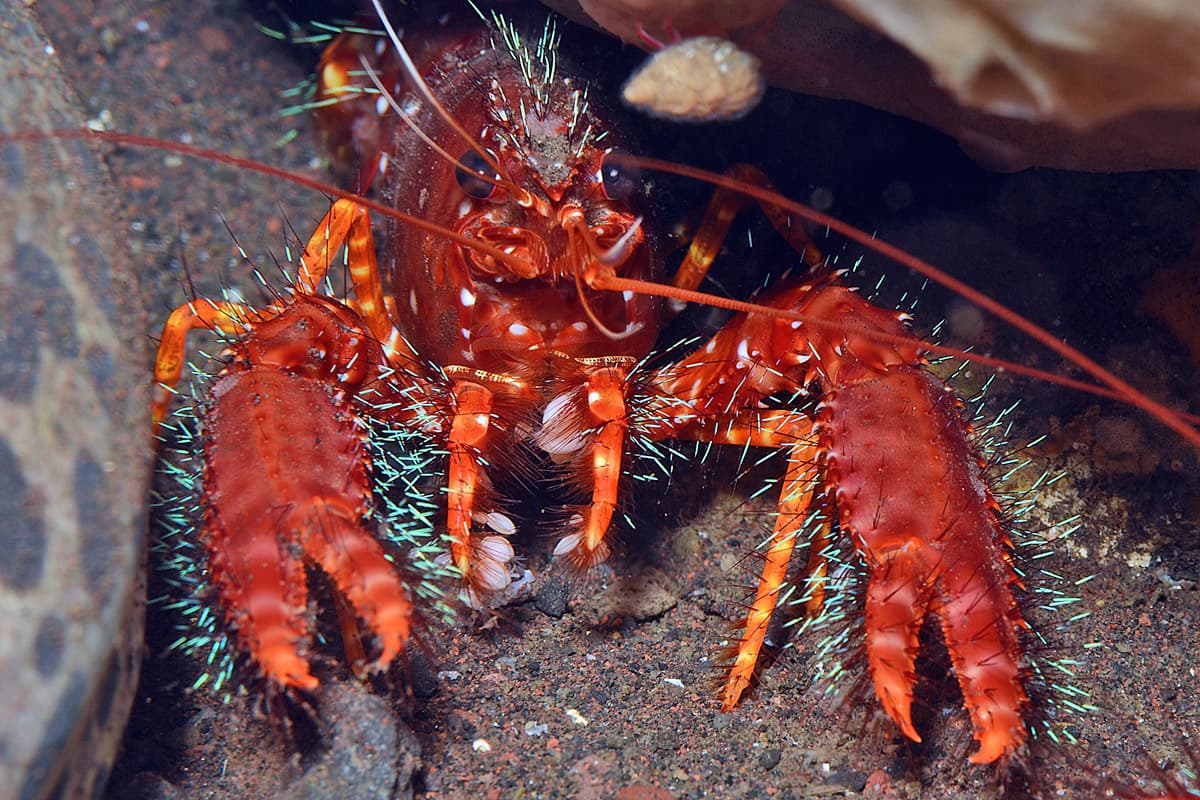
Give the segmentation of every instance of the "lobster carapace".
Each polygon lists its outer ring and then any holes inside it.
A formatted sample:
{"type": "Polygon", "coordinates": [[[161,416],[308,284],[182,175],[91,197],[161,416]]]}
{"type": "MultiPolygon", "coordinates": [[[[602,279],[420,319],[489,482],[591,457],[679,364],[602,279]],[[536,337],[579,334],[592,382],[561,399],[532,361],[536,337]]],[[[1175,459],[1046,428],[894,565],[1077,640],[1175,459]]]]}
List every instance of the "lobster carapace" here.
{"type": "MultiPolygon", "coordinates": [[[[1011,590],[1016,582],[1002,525],[952,392],[923,368],[920,343],[905,331],[903,315],[877,308],[844,287],[802,233],[775,214],[777,225],[804,253],[811,274],[783,280],[680,362],[655,369],[645,364],[670,308],[648,295],[646,283],[671,279],[633,204],[639,193],[624,157],[589,104],[586,88],[561,75],[552,28],[528,46],[508,23],[498,19],[491,30],[432,45],[441,55],[424,66],[421,92],[404,93],[392,51],[351,35],[332,45],[321,64],[322,98],[343,101],[326,120],[327,131],[345,128],[356,107],[372,121],[350,126],[378,138],[356,136],[366,175],[392,205],[504,251],[505,260],[390,222],[383,248],[391,311],[414,353],[438,365],[431,405],[417,417],[402,409],[391,421],[434,429],[449,452],[447,521],[454,557],[474,603],[506,587],[512,550],[495,542],[513,528],[490,473],[505,473],[520,447],[533,446],[570,470],[568,480],[585,497],[562,531],[554,554],[582,569],[606,560],[624,458],[634,442],[673,439],[779,448],[788,454],[770,553],[728,677],[723,705],[733,707],[751,679],[797,535],[810,507],[831,507],[871,573],[867,594],[867,656],[878,699],[910,738],[919,739],[909,716],[920,623],[928,610],[938,612],[981,747],[972,760],[991,763],[1024,747],[1028,704],[1020,633],[1025,625],[1011,590]],[[826,396],[820,413],[797,401],[811,384],[826,396]],[[901,481],[907,461],[926,457],[929,470],[901,481]],[[881,441],[864,432],[878,423],[891,430],[881,441]],[[383,53],[369,66],[362,53],[383,53]],[[397,113],[381,121],[375,110],[397,113]]],[[[684,300],[700,284],[739,201],[719,191],[694,246],[665,294],[684,300]]]]}

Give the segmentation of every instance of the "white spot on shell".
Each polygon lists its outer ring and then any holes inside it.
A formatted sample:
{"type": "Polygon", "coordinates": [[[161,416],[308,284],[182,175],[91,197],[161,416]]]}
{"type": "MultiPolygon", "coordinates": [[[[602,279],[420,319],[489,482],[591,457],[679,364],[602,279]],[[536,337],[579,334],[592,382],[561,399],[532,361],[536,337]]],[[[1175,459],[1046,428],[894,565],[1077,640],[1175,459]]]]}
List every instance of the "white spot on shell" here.
{"type": "Polygon", "coordinates": [[[565,393],[552,398],[547,404],[543,412],[542,424],[547,425],[555,417],[564,410],[571,399],[571,393],[565,393]]]}
{"type": "Polygon", "coordinates": [[[460,301],[463,307],[468,308],[472,308],[476,302],[476,295],[465,287],[460,290],[460,301]]]}
{"type": "Polygon", "coordinates": [[[523,336],[529,333],[529,328],[523,324],[517,323],[511,323],[508,329],[509,333],[515,336],[523,336]]]}
{"type": "Polygon", "coordinates": [[[387,98],[381,95],[376,99],[375,110],[378,116],[385,116],[389,107],[387,98]]]}
{"type": "MultiPolygon", "coordinates": [[[[475,572],[477,583],[490,592],[498,592],[504,590],[509,584],[511,580],[506,567],[502,563],[491,560],[480,560],[475,566],[475,572]]],[[[494,537],[506,542],[502,537],[494,537]]]]}

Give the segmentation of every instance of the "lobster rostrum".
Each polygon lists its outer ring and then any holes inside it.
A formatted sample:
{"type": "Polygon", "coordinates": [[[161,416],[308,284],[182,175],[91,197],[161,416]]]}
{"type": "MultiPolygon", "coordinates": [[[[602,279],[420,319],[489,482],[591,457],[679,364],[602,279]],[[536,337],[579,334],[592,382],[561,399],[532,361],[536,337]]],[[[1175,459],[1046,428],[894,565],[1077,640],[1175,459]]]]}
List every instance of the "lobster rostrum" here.
{"type": "MultiPolygon", "coordinates": [[[[568,514],[554,554],[578,569],[605,561],[630,448],[636,443],[681,440],[779,449],[787,458],[767,560],[726,681],[722,705],[731,709],[749,687],[798,535],[811,508],[826,509],[867,566],[865,645],[869,674],[883,708],[909,738],[919,740],[910,712],[920,625],[929,611],[938,616],[980,747],[971,760],[985,764],[1020,753],[1029,734],[1026,666],[1009,541],[952,391],[924,368],[925,345],[906,332],[904,315],[874,306],[842,283],[798,227],[777,226],[803,254],[807,272],[780,281],[751,305],[696,293],[740,199],[720,191],[684,264],[672,275],[640,210],[634,159],[618,149],[582,85],[556,75],[553,33],[529,49],[505,22],[492,29],[423,40],[423,52],[445,54],[416,70],[426,88],[413,96],[400,93],[401,71],[375,37],[342,38],[320,67],[332,131],[352,127],[364,162],[358,189],[377,181],[385,201],[405,216],[387,222],[382,270],[377,270],[364,202],[340,200],[310,240],[292,295],[263,310],[201,300],[180,308],[167,325],[155,373],[160,385],[176,383],[186,330],[212,326],[237,337],[231,365],[212,387],[206,451],[207,542],[216,585],[241,642],[266,675],[283,686],[314,687],[304,653],[303,574],[295,548],[323,567],[379,640],[378,666],[389,662],[408,640],[412,601],[363,517],[371,495],[360,418],[419,431],[446,452],[446,520],[451,556],[470,604],[484,605],[507,589],[513,576],[512,519],[505,509],[504,474],[539,469],[539,459],[552,461],[584,497],[568,514]],[[723,305],[740,313],[689,355],[662,367],[650,358],[678,300],[723,305]],[[355,294],[338,301],[319,296],[322,270],[343,243],[355,294]],[[261,443],[251,471],[224,462],[219,442],[261,443]],[[288,509],[270,519],[233,520],[241,505],[288,509]],[[445,173],[456,173],[456,194],[412,189],[442,183],[445,173]],[[263,425],[266,419],[300,428],[286,437],[263,425]],[[359,56],[383,52],[385,61],[364,68],[359,56]],[[815,388],[822,400],[819,409],[798,400],[815,388]]],[[[155,421],[163,419],[170,397],[159,396],[155,421]]],[[[765,209],[779,217],[777,197],[765,195],[765,209]]]]}

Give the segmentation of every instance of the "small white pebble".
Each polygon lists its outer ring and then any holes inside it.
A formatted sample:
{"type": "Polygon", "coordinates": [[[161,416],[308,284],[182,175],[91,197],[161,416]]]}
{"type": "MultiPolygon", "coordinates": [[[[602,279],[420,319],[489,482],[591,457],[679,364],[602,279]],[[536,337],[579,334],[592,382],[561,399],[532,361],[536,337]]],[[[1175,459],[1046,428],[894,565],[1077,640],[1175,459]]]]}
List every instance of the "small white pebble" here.
{"type": "Polygon", "coordinates": [[[684,684],[680,679],[674,678],[664,678],[663,682],[680,688],[684,688],[684,684]]]}
{"type": "Polygon", "coordinates": [[[548,731],[548,726],[543,723],[536,723],[532,721],[527,721],[524,725],[523,732],[526,736],[533,737],[540,737],[548,731]]]}
{"type": "Polygon", "coordinates": [[[586,726],[589,724],[589,720],[585,717],[576,709],[572,708],[568,708],[565,712],[568,717],[577,725],[586,726]]]}
{"type": "Polygon", "coordinates": [[[492,751],[492,748],[489,742],[484,739],[481,738],[473,740],[472,747],[473,751],[481,753],[487,753],[492,751]]]}

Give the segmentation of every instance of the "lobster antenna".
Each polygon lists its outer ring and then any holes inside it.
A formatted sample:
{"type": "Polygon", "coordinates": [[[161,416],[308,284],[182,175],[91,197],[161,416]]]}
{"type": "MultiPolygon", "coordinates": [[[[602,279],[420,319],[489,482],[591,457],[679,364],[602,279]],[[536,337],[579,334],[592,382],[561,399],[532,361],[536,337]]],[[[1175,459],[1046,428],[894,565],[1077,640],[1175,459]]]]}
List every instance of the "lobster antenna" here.
{"type": "MultiPolygon", "coordinates": [[[[382,6],[381,0],[372,0],[372,4],[392,44],[401,60],[404,71],[413,86],[424,99],[449,126],[465,141],[500,178],[501,184],[519,201],[529,196],[526,191],[503,176],[498,160],[475,140],[471,135],[438,100],[424,80],[401,41],[382,6]]],[[[487,180],[491,180],[491,176],[480,176],[487,180]]],[[[459,160],[451,158],[457,165],[459,160]]],[[[475,169],[466,171],[476,173],[475,169]]]]}
{"type": "Polygon", "coordinates": [[[494,176],[474,170],[452,155],[435,141],[421,128],[416,124],[411,115],[402,109],[391,92],[384,86],[377,72],[370,64],[364,55],[360,54],[359,59],[360,64],[366,75],[394,113],[404,121],[417,136],[446,160],[466,172],[474,174],[486,182],[507,188],[512,185],[496,172],[494,176]]]}
{"type": "MultiPolygon", "coordinates": [[[[328,196],[352,200],[370,211],[446,238],[460,245],[486,254],[512,267],[522,267],[525,263],[500,249],[418,217],[413,216],[351,191],[256,161],[193,145],[141,135],[77,128],[60,128],[47,130],[0,133],[0,143],[37,142],[56,139],[69,140],[89,139],[121,145],[150,148],[227,165],[283,180],[328,196]]],[[[1184,412],[1175,412],[1160,406],[1161,413],[1155,413],[1122,392],[1012,362],[922,342],[921,347],[929,352],[943,354],[1059,385],[1084,393],[1136,406],[1183,435],[1185,439],[1200,446],[1200,433],[1185,426],[1187,421],[1200,422],[1200,417],[1184,412]]],[[[618,291],[625,289],[717,307],[799,321],[833,329],[840,328],[835,322],[808,318],[795,313],[664,285],[611,276],[593,277],[591,288],[618,291]]],[[[761,197],[778,206],[792,208],[792,202],[781,196],[704,170],[638,157],[640,161],[659,169],[710,182],[753,196],[761,197]]],[[[848,228],[862,238],[846,235],[871,247],[886,244],[854,228],[848,228]]],[[[883,254],[899,253],[898,258],[907,255],[893,247],[883,254]]],[[[837,223],[839,232],[847,228],[843,223],[837,223]]],[[[801,206],[805,214],[818,213],[801,206]]],[[[1145,398],[1131,388],[1130,393],[1145,398]]],[[[1069,352],[1077,352],[1064,344],[1069,352]]]]}
{"type": "Polygon", "coordinates": [[[711,183],[777,206],[837,233],[875,251],[952,290],[968,301],[988,311],[1040,343],[1106,385],[1125,401],[1139,408],[1179,434],[1196,447],[1200,447],[1200,432],[1186,423],[1183,416],[1147,396],[1078,350],[1001,304],[921,259],[850,225],[776,193],[705,170],[646,157],[631,156],[634,162],[645,168],[666,172],[711,183]]]}

